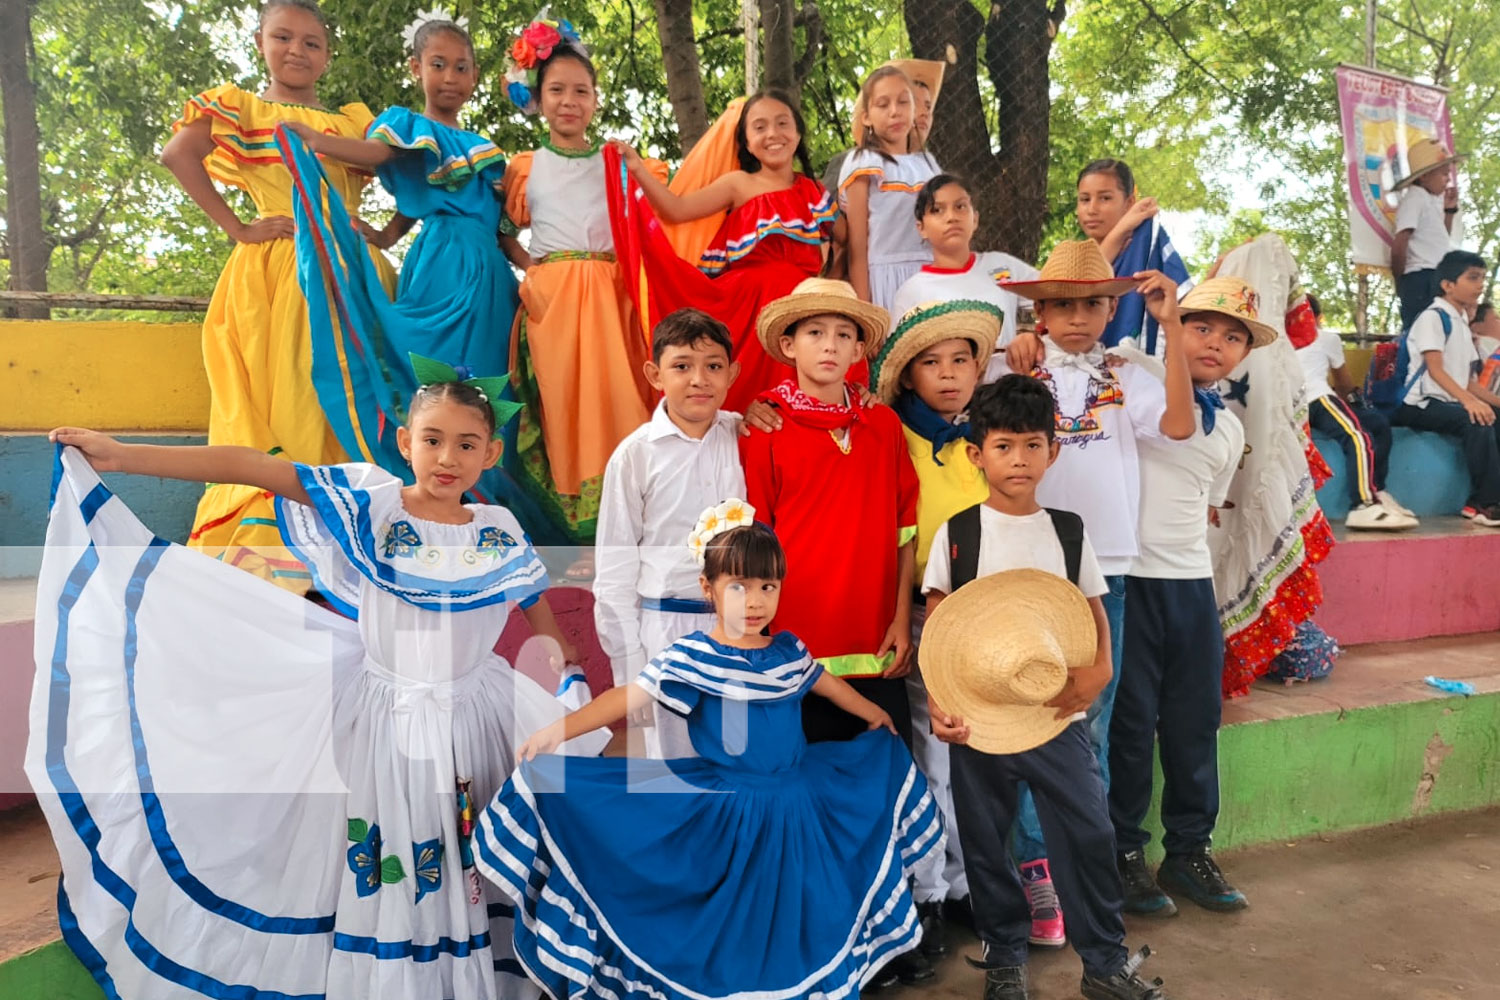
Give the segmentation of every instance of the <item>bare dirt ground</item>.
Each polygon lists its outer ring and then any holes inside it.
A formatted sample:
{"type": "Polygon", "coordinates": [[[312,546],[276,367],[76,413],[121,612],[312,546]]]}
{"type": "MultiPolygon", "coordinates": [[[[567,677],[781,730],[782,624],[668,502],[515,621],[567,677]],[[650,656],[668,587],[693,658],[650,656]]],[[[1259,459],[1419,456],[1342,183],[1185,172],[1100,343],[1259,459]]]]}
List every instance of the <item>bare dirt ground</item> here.
{"type": "MultiPolygon", "coordinates": [[[[1251,909],[1235,915],[1212,914],[1180,900],[1180,916],[1166,920],[1129,919],[1127,945],[1149,944],[1154,954],[1142,971],[1164,979],[1169,1000],[1500,1000],[1500,809],[1447,816],[1326,839],[1267,845],[1221,856],[1222,868],[1251,899],[1251,909]]],[[[884,1000],[982,1000],[984,974],[968,967],[959,956],[978,953],[977,943],[967,933],[954,936],[958,949],[943,960],[935,985],[874,994],[884,1000]]],[[[1059,951],[1034,950],[1030,964],[1032,1000],[1068,1000],[1078,997],[1079,961],[1070,948],[1059,951]]]]}

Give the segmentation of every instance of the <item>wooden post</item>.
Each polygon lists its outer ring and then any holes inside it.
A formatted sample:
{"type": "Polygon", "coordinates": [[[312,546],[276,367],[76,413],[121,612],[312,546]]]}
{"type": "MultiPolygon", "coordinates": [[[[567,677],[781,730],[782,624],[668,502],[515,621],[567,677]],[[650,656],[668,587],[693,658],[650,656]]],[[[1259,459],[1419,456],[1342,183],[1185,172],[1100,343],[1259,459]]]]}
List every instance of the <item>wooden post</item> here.
{"type": "Polygon", "coordinates": [[[742,0],[741,20],[744,31],[745,49],[745,90],[747,95],[755,93],[759,88],[760,63],[759,28],[759,0],[742,0]]]}

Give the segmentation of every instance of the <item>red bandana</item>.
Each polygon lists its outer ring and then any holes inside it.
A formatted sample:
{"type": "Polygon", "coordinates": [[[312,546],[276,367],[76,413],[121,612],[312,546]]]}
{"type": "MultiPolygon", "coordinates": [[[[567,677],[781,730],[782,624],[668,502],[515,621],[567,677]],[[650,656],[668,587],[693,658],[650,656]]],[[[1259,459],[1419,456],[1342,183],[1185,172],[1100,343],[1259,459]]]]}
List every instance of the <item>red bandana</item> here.
{"type": "Polygon", "coordinates": [[[846,385],[845,389],[849,399],[853,401],[852,405],[829,404],[814,399],[801,390],[794,380],[788,379],[756,397],[787,413],[790,417],[802,425],[818,429],[835,430],[847,428],[862,418],[860,396],[854,385],[846,385]]]}
{"type": "Polygon", "coordinates": [[[1292,309],[1285,314],[1285,328],[1288,338],[1294,349],[1300,349],[1309,345],[1318,338],[1318,322],[1305,295],[1292,309]]]}

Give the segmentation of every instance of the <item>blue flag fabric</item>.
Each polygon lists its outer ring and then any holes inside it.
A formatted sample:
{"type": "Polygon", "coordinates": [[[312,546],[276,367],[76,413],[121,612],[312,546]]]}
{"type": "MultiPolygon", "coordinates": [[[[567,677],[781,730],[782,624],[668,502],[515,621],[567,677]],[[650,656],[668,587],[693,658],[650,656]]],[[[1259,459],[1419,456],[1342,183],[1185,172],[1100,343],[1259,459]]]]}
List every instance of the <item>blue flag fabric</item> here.
{"type": "MultiPolygon", "coordinates": [[[[1116,276],[1126,276],[1145,270],[1160,270],[1179,285],[1179,297],[1191,287],[1192,283],[1185,263],[1172,245],[1171,239],[1156,218],[1141,223],[1133,233],[1130,241],[1113,263],[1116,276]]],[[[1129,292],[1118,299],[1116,314],[1107,327],[1101,341],[1107,347],[1116,347],[1124,338],[1135,338],[1137,347],[1149,355],[1158,356],[1158,324],[1146,311],[1144,297],[1136,292],[1129,292]]]]}

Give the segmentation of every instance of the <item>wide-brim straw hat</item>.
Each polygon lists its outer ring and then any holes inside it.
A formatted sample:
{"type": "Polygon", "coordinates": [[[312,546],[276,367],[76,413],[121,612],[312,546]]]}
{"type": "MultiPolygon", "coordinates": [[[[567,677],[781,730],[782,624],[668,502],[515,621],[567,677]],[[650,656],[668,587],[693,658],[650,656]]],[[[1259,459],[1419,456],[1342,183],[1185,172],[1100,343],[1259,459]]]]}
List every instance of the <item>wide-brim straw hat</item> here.
{"type": "Polygon", "coordinates": [[[1044,703],[1058,695],[1066,684],[1069,669],[1091,665],[1096,658],[1098,637],[1090,605],[1079,589],[1063,577],[1039,570],[1022,568],[977,578],[943,600],[924,626],[919,661],[925,685],[942,711],[960,717],[969,730],[968,746],[989,754],[1016,754],[1051,741],[1069,726],[1070,718],[1044,703]]]}
{"type": "MultiPolygon", "coordinates": [[[[900,69],[908,78],[912,84],[925,86],[931,92],[934,113],[942,85],[946,64],[936,60],[903,59],[887,61],[881,68],[888,66],[900,69]]],[[[854,107],[851,131],[856,148],[861,144],[865,127],[862,121],[865,110],[863,87],[854,107]]]]}
{"type": "Polygon", "coordinates": [[[954,339],[967,339],[975,345],[976,355],[982,365],[994,351],[1001,331],[1001,313],[994,304],[978,300],[951,300],[916,305],[903,316],[887,339],[879,355],[869,366],[874,377],[872,387],[882,402],[889,405],[899,393],[901,375],[910,362],[935,344],[954,339]]]}
{"type": "Polygon", "coordinates": [[[1257,291],[1241,277],[1223,276],[1208,279],[1192,288],[1179,302],[1179,313],[1185,316],[1190,313],[1209,312],[1218,313],[1238,320],[1246,326],[1251,336],[1251,348],[1263,347],[1274,341],[1278,336],[1277,329],[1259,320],[1259,296],[1257,291]]]}
{"type": "Polygon", "coordinates": [[[757,322],[757,333],[767,354],[783,364],[794,365],[794,361],[784,353],[780,345],[780,338],[793,325],[810,317],[833,314],[847,317],[861,330],[864,347],[864,358],[874,358],[880,353],[890,327],[889,313],[881,307],[859,299],[852,285],[844,281],[814,277],[803,280],[791,293],[769,303],[761,309],[757,322]]]}
{"type": "Polygon", "coordinates": [[[1443,166],[1465,158],[1465,154],[1450,153],[1436,138],[1422,138],[1410,147],[1407,155],[1408,173],[1393,184],[1391,190],[1399,190],[1411,184],[1426,174],[1443,166]]]}
{"type": "Polygon", "coordinates": [[[1035,280],[1000,283],[1001,287],[1033,302],[1046,300],[1082,298],[1096,296],[1116,297],[1133,290],[1140,282],[1131,277],[1117,277],[1097,244],[1091,240],[1061,242],[1057,244],[1040,269],[1039,277],[1035,280]]]}

